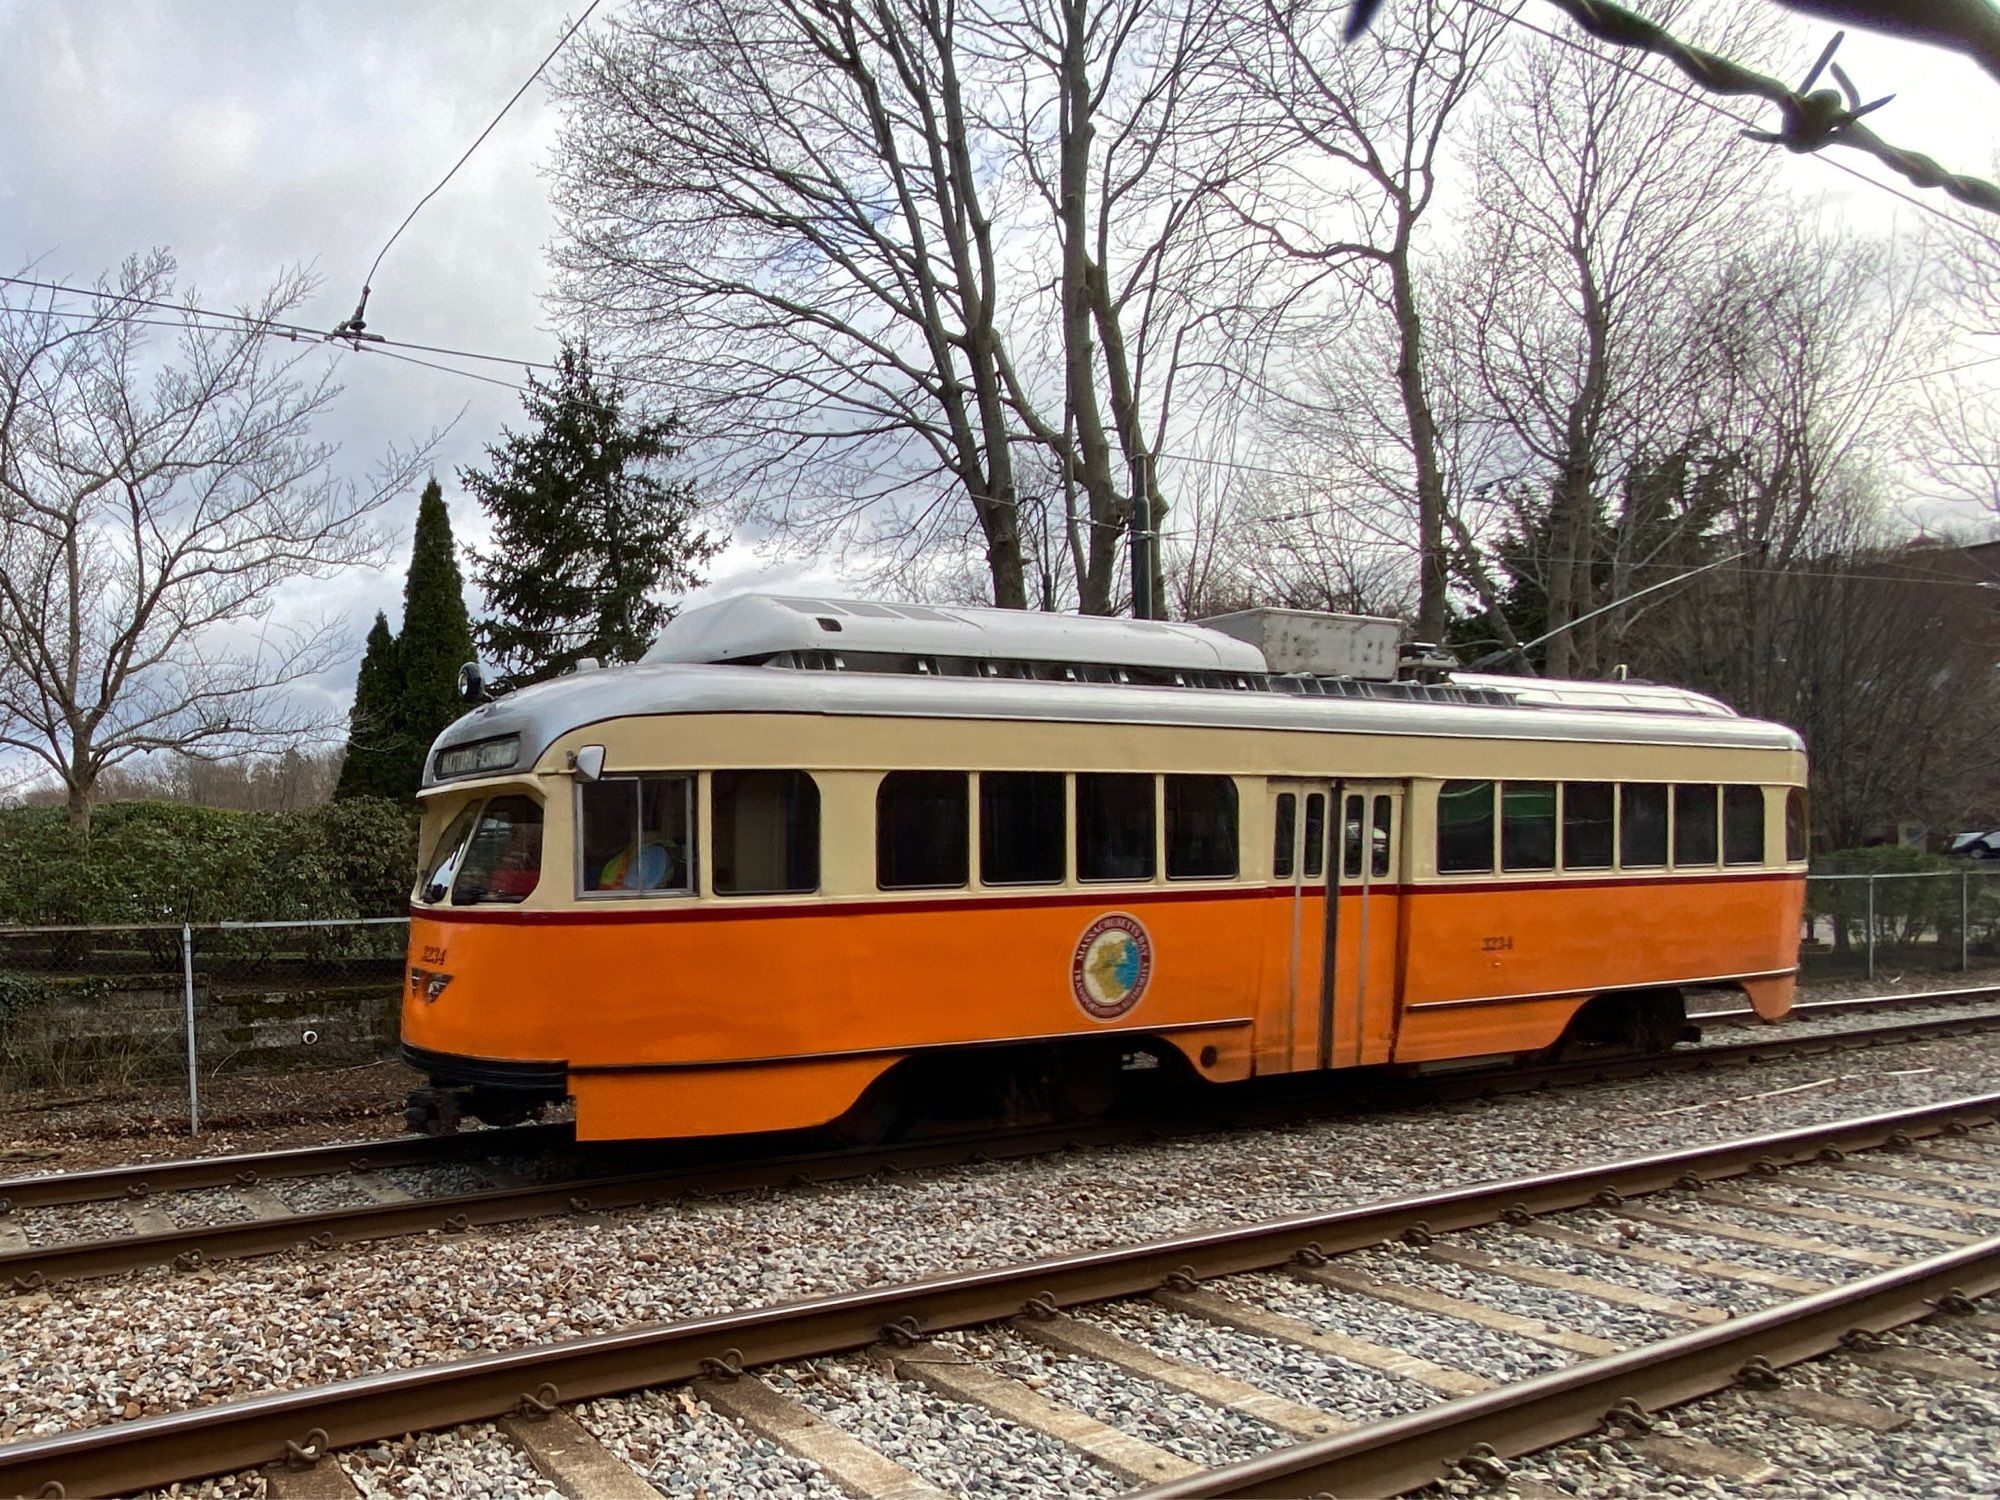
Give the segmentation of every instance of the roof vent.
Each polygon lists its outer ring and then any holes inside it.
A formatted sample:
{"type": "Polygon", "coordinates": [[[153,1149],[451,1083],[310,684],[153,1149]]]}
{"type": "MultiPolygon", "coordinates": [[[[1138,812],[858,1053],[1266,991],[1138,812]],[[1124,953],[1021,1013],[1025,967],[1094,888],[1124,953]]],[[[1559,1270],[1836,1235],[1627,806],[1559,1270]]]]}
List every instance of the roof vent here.
{"type": "Polygon", "coordinates": [[[1231,678],[1265,673],[1265,661],[1252,643],[1192,624],[978,607],[909,605],[747,593],[685,610],[666,626],[644,658],[647,663],[755,663],[825,648],[823,634],[837,632],[854,661],[921,658],[1120,668],[1220,673],[1231,678]]]}

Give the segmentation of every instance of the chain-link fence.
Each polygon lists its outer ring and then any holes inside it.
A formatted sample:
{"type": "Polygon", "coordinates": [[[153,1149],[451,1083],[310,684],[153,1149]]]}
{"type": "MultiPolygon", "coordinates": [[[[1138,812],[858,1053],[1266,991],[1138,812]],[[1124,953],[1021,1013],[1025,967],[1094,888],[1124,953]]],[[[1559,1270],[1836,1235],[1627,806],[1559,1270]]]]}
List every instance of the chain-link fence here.
{"type": "Polygon", "coordinates": [[[278,1072],[370,1062],[386,1054],[395,1041],[408,924],[405,918],[380,919],[0,928],[0,1088],[57,1091],[187,1081],[190,1129],[199,1130],[202,1080],[231,1072],[278,1072]]]}
{"type": "Polygon", "coordinates": [[[2000,964],[2000,870],[1969,867],[1960,870],[1811,875],[1808,880],[1801,962],[1803,977],[1821,979],[1847,977],[1875,979],[1884,970],[1966,970],[2000,964]]]}

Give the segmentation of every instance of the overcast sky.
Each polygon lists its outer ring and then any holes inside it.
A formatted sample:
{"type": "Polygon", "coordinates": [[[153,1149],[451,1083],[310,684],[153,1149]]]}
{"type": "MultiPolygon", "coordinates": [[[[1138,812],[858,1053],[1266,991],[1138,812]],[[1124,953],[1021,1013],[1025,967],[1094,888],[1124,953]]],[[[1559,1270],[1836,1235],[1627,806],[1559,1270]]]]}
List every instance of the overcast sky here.
{"type": "MultiPolygon", "coordinates": [[[[326,283],[304,321],[330,326],[347,315],[380,244],[537,63],[579,8],[541,0],[296,3],[292,0],[0,0],[0,270],[33,264],[44,279],[86,283],[133,252],[166,245],[205,304],[227,307],[254,298],[281,266],[304,264],[326,283]]],[[[395,338],[547,360],[556,342],[541,302],[552,226],[542,175],[558,121],[538,85],[400,240],[376,277],[369,327],[395,338]]],[[[323,435],[342,444],[342,465],[359,474],[389,445],[456,421],[437,462],[461,540],[478,538],[477,510],[459,496],[452,474],[521,414],[514,394],[493,386],[329,347],[348,387],[323,435]]],[[[1885,136],[1965,171],[1992,171],[2000,141],[2000,87],[1959,57],[1855,32],[1839,55],[1868,97],[1895,91],[1898,101],[1872,119],[1885,136]]],[[[1825,195],[1865,221],[1915,227],[1921,213],[1813,158],[1783,158],[1778,177],[1799,192],[1825,195]]],[[[399,611],[403,558],[338,590],[357,644],[377,608],[399,611]]],[[[717,587],[744,587],[763,565],[750,549],[737,547],[715,569],[717,587]]],[[[1799,49],[1808,59],[1832,28],[1798,22],[1799,49]]],[[[385,518],[406,549],[413,500],[385,518]]],[[[1556,30],[1568,25],[1552,8],[1530,6],[1531,18],[1556,30]]],[[[352,665],[324,686],[344,702],[351,689],[352,665]]],[[[763,580],[795,587],[805,568],[764,573],[763,580]]],[[[1878,177],[1882,171],[1852,153],[1827,153],[1878,177]]],[[[1970,219],[1974,211],[1911,192],[1970,219]]]]}

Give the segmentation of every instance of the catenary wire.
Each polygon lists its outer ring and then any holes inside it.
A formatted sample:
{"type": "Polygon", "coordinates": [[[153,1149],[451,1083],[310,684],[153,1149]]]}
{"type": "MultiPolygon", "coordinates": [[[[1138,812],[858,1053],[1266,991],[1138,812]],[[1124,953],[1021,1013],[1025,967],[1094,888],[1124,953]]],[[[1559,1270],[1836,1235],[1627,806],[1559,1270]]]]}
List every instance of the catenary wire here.
{"type": "Polygon", "coordinates": [[[516,104],[594,13],[602,0],[591,0],[588,5],[448,171],[414,206],[384,244],[372,263],[363,285],[364,306],[370,285],[383,260],[409,225],[428,203],[437,196],[486,140],[516,104]]]}

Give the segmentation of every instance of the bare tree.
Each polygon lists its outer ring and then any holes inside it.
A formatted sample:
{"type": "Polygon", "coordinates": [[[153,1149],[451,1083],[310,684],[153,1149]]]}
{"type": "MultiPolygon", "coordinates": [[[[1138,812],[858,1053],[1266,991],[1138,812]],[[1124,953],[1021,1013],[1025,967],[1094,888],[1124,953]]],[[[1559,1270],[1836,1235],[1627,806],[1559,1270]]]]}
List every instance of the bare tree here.
{"type": "Polygon", "coordinates": [[[1906,458],[1938,485],[1943,499],[1974,505],[2000,516],[2000,396],[1991,379],[1995,340],[2000,339],[2000,237],[1955,225],[1934,229],[1925,248],[1925,261],[1935,270],[1941,319],[1954,337],[1952,346],[1938,351],[1955,357],[1933,370],[1922,383],[1922,398],[1906,458]]]}
{"type": "Polygon", "coordinates": [[[1266,2],[1261,25],[1244,28],[1234,58],[1235,85],[1256,102],[1265,161],[1234,195],[1239,211],[1271,247],[1307,273],[1286,293],[1306,357],[1276,400],[1305,403],[1322,438],[1409,500],[1414,513],[1418,583],[1417,634],[1435,642],[1444,636],[1450,582],[1446,484],[1419,271],[1420,229],[1436,198],[1451,123],[1475,90],[1506,29],[1504,12],[1435,0],[1395,7],[1354,43],[1343,37],[1347,6],[1327,0],[1283,6],[1266,2]],[[1350,385],[1340,354],[1359,324],[1364,344],[1384,358],[1393,382],[1394,417],[1388,419],[1379,380],[1366,381],[1367,405],[1357,411],[1327,387],[1350,385]],[[1313,300],[1329,284],[1334,288],[1330,311],[1313,300]]]}
{"type": "Polygon", "coordinates": [[[737,514],[824,550],[854,538],[904,556],[948,534],[950,498],[968,500],[984,535],[995,602],[1019,608],[1025,600],[999,322],[1002,268],[985,169],[970,118],[956,11],[893,0],[874,5],[775,0],[728,6],[697,0],[650,0],[586,37],[558,92],[569,109],[554,191],[566,234],[557,247],[563,305],[672,391],[713,465],[710,490],[735,497],[737,514]]]}
{"type": "MultiPolygon", "coordinates": [[[[1688,426],[1687,401],[1701,387],[1706,350],[1690,340],[1687,316],[1729,248],[1749,237],[1766,161],[1717,126],[1700,99],[1658,85],[1622,57],[1593,57],[1552,41],[1523,46],[1504,70],[1476,139],[1477,209],[1457,312],[1494,415],[1519,444],[1518,471],[1533,481],[1519,493],[1546,495],[1546,516],[1529,521],[1547,545],[1540,588],[1546,599],[1547,669],[1562,677],[1596,667],[1595,633],[1567,628],[1597,606],[1601,520],[1611,491],[1634,461],[1669,446],[1688,426]]],[[[1758,41],[1739,27],[1730,44],[1740,52],[1758,41]]]]}
{"type": "Polygon", "coordinates": [[[1216,319],[1214,288],[1245,272],[1206,219],[1219,142],[1175,126],[1202,77],[1214,0],[751,0],[644,0],[590,41],[561,84],[568,115],[557,179],[562,307],[672,392],[705,444],[707,492],[731,496],[736,517],[820,551],[860,544],[892,576],[937,560],[955,571],[968,509],[983,548],[994,601],[1019,608],[1037,582],[1064,575],[1084,610],[1108,610],[1134,484],[1158,488],[1155,465],[1201,330],[1216,319]],[[1060,495],[1065,566],[1024,525],[1039,527],[1060,495]]]}
{"type": "Polygon", "coordinates": [[[326,356],[263,337],[253,325],[292,311],[312,288],[301,273],[286,274],[241,320],[141,309],[132,299],[171,299],[176,267],[165,252],[129,262],[85,300],[50,294],[30,308],[0,313],[0,746],[36,761],[63,785],[73,828],[87,835],[91,796],[107,769],[159,750],[206,758],[290,742],[331,726],[287,690],[345,655],[345,631],[336,623],[289,625],[276,618],[277,592],[295,580],[327,577],[380,555],[369,514],[407,487],[426,454],[393,454],[364,486],[333,474],[334,450],[310,432],[340,388],[307,367],[326,356]]]}

